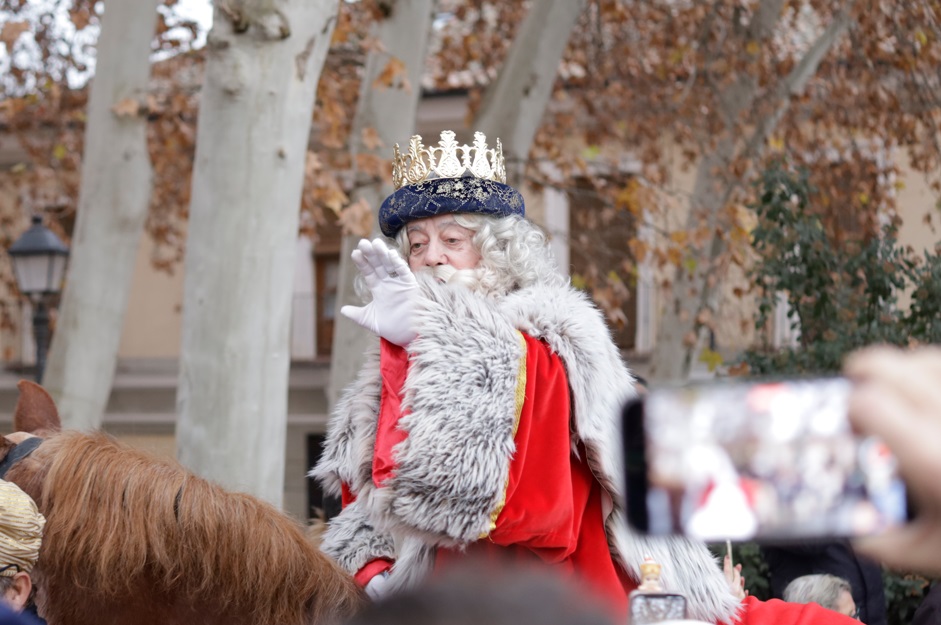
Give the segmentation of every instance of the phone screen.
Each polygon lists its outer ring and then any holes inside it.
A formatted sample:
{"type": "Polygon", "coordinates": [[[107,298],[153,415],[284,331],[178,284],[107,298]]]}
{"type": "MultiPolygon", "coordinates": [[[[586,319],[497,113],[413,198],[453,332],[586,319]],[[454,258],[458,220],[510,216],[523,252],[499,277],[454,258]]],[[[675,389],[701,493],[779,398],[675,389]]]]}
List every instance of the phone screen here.
{"type": "Polygon", "coordinates": [[[682,534],[705,541],[736,540],[782,541],[812,538],[856,536],[877,533],[908,520],[905,486],[897,474],[897,461],[880,440],[854,435],[846,417],[851,382],[841,378],[763,382],[722,382],[651,391],[644,400],[631,403],[625,409],[623,430],[627,484],[627,517],[638,530],[656,534],[682,534]]]}

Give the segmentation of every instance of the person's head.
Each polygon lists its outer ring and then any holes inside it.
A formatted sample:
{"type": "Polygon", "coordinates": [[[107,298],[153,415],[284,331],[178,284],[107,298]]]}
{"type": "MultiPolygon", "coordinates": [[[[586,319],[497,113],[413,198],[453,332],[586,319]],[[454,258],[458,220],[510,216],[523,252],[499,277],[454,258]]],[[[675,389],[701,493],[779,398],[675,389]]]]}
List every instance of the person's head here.
{"type": "Polygon", "coordinates": [[[813,574],[799,577],[792,580],[784,590],[783,599],[788,602],[799,603],[816,603],[825,608],[836,611],[853,618],[858,618],[858,611],[852,596],[852,590],[850,584],[844,579],[833,575],[823,574],[813,574]]]}
{"type": "Polygon", "coordinates": [[[30,574],[38,558],[45,518],[38,511],[35,502],[15,484],[0,479],[0,600],[16,611],[21,611],[27,605],[33,590],[30,574]]]}
{"type": "Polygon", "coordinates": [[[545,235],[524,217],[525,207],[521,193],[505,184],[505,172],[499,140],[496,149],[488,149],[484,135],[476,132],[474,146],[457,146],[453,132],[444,131],[438,147],[424,148],[419,135],[412,137],[408,153],[401,155],[396,145],[393,178],[398,189],[383,202],[379,215],[380,228],[385,235],[395,240],[399,252],[415,272],[427,271],[443,282],[459,283],[488,294],[501,295],[536,283],[562,282],[551,256],[545,235]]]}
{"type": "Polygon", "coordinates": [[[504,564],[498,569],[473,562],[463,564],[412,589],[392,594],[369,605],[345,625],[516,625],[520,623],[537,623],[541,625],[614,625],[613,610],[607,611],[604,603],[571,578],[563,578],[547,571],[504,564]]]}

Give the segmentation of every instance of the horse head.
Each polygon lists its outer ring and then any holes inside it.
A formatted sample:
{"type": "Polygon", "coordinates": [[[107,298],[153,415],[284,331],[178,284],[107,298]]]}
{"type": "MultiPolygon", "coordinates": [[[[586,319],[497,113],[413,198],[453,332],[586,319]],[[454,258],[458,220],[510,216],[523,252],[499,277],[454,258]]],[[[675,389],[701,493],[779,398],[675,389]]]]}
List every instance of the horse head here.
{"type": "Polygon", "coordinates": [[[32,457],[42,440],[61,431],[61,420],[55,404],[48,392],[39,385],[22,379],[18,384],[20,394],[15,408],[13,420],[13,432],[0,438],[0,478],[14,482],[39,503],[42,472],[42,466],[38,458],[32,457]]]}

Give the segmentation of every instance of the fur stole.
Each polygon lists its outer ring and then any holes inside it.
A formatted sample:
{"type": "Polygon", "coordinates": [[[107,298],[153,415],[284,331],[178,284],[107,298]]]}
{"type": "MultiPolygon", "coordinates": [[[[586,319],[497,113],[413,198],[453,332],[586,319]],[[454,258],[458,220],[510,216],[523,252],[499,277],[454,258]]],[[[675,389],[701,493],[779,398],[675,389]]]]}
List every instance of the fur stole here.
{"type": "MultiPolygon", "coordinates": [[[[349,565],[371,557],[339,555],[355,545],[348,537],[361,536],[354,549],[375,548],[375,533],[394,540],[398,557],[391,579],[408,576],[410,584],[430,564],[434,546],[464,546],[489,532],[490,515],[499,502],[515,447],[513,439],[516,377],[523,350],[519,331],[546,342],[564,363],[571,392],[573,449],[576,441],[584,442],[589,466],[610,497],[606,510],[606,528],[613,555],[635,580],[640,580],[639,564],[649,555],[663,565],[662,580],[666,590],[687,595],[691,619],[731,621],[738,605],[715,559],[704,546],[684,539],[643,537],[631,534],[622,513],[621,457],[618,419],[623,402],[634,394],[632,377],[623,362],[599,310],[581,292],[569,287],[536,287],[519,290],[499,299],[487,299],[460,287],[449,287],[419,278],[426,299],[417,317],[418,338],[409,347],[411,367],[402,402],[411,412],[398,423],[409,436],[395,448],[397,471],[380,489],[370,479],[381,388],[378,355],[375,351],[332,415],[322,459],[312,473],[335,495],[343,481],[357,494],[357,527],[346,527],[344,521],[333,520],[324,536],[324,550],[349,565]],[[406,568],[402,558],[416,562],[406,568]]],[[[394,585],[406,585],[401,578],[394,585]]]]}

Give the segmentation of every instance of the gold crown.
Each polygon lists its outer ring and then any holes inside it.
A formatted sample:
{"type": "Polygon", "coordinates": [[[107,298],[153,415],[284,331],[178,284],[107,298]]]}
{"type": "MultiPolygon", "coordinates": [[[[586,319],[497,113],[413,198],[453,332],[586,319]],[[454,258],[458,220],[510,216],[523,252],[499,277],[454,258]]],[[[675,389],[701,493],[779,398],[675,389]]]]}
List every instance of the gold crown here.
{"type": "Polygon", "coordinates": [[[393,151],[393,186],[397,190],[406,185],[416,184],[427,180],[439,178],[458,178],[470,174],[472,177],[506,183],[506,173],[501,141],[497,139],[495,148],[488,149],[485,135],[481,132],[475,132],[473,145],[457,145],[454,131],[446,130],[441,132],[441,138],[437,147],[424,147],[421,135],[413,135],[410,140],[408,152],[404,154],[400,153],[399,145],[395,144],[393,151]]]}

